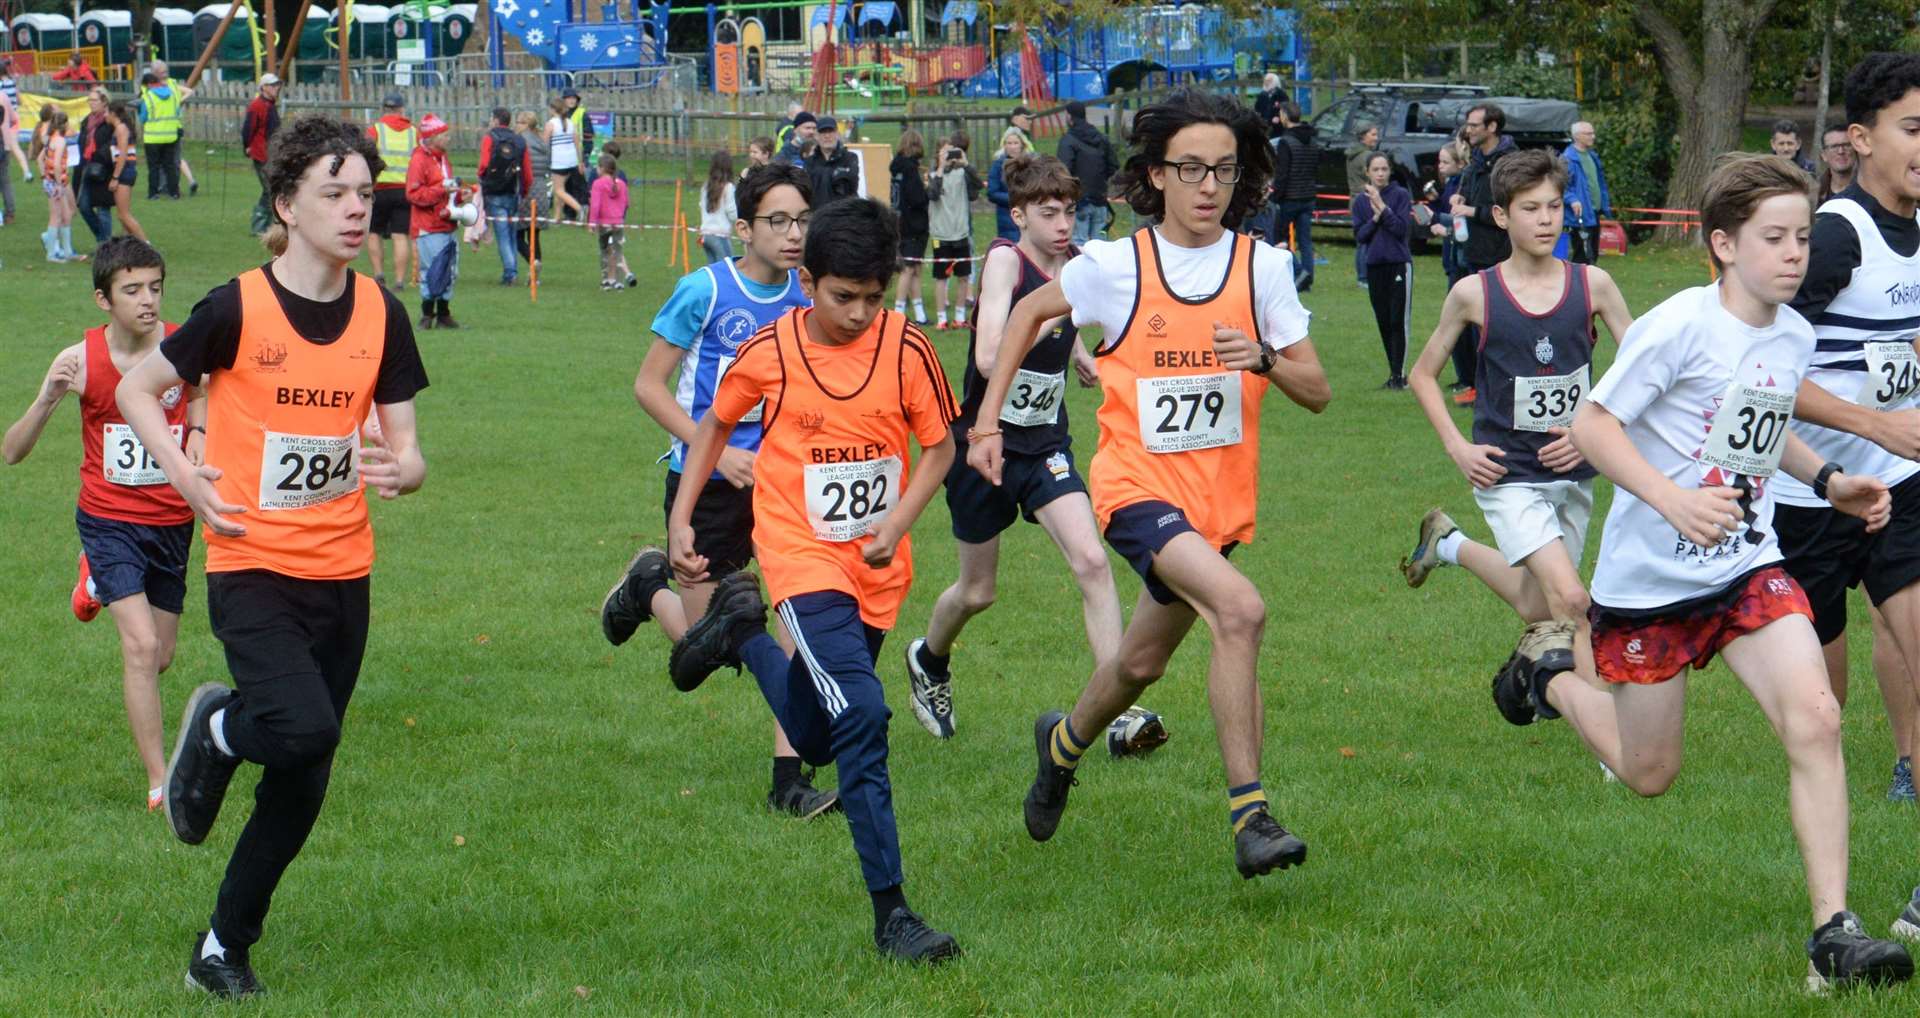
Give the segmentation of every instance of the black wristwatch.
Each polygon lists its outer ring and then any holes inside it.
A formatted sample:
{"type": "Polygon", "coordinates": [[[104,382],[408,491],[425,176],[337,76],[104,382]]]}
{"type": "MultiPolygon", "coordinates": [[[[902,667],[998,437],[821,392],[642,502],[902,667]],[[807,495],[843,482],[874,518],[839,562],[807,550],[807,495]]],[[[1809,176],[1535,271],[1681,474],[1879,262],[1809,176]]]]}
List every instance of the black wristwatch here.
{"type": "Polygon", "coordinates": [[[1829,461],[1821,467],[1811,485],[1812,490],[1817,497],[1823,500],[1828,499],[1828,485],[1833,475],[1844,472],[1844,468],[1840,464],[1829,461]]]}
{"type": "Polygon", "coordinates": [[[1274,351],[1262,345],[1261,348],[1262,352],[1260,361],[1250,370],[1255,374],[1264,376],[1272,370],[1277,360],[1274,351]]]}

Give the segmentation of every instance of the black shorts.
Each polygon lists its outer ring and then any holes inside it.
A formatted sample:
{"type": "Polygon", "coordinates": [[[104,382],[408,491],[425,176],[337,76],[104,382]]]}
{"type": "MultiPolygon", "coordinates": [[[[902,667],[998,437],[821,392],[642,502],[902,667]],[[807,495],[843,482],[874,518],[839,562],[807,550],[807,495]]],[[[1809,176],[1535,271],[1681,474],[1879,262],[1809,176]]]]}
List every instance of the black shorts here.
{"type": "Polygon", "coordinates": [[[933,270],[934,278],[941,279],[970,277],[972,270],[972,251],[970,239],[956,241],[936,241],[933,247],[933,270]]]}
{"type": "Polygon", "coordinates": [[[405,236],[410,234],[411,206],[405,198],[405,189],[401,187],[375,189],[373,201],[372,218],[369,228],[375,236],[388,237],[396,235],[405,236]]]}
{"type": "MultiPolygon", "coordinates": [[[[1158,579],[1152,569],[1153,557],[1173,539],[1183,533],[1197,533],[1187,519],[1184,511],[1163,501],[1151,500],[1132,504],[1115,511],[1108,522],[1105,534],[1108,544],[1127,561],[1142,579],[1148,593],[1159,604],[1170,605],[1185,601],[1158,579]]],[[[1233,542],[1218,550],[1223,557],[1230,557],[1239,542],[1233,542]]]]}
{"type": "Polygon", "coordinates": [[[137,166],[130,160],[122,169],[116,180],[123,186],[131,187],[138,181],[137,166]]]}
{"type": "Polygon", "coordinates": [[[954,537],[968,544],[984,544],[1006,530],[1022,515],[1030,522],[1037,522],[1036,511],[1064,495],[1088,492],[1083,480],[1076,471],[1069,445],[1047,455],[1008,454],[1003,461],[1002,484],[996,488],[965,462],[966,443],[960,441],[946,481],[946,496],[954,537]]]}
{"type": "MultiPolygon", "coordinates": [[[[715,478],[707,481],[697,499],[691,521],[695,536],[694,551],[708,560],[709,578],[715,580],[746,567],[754,558],[752,535],[754,521],[752,488],[736,488],[724,479],[715,478]]],[[[666,476],[663,513],[669,517],[682,479],[681,473],[670,470],[666,476]]]]}
{"type": "Polygon", "coordinates": [[[1892,487],[1891,519],[1881,533],[1868,534],[1863,521],[1828,507],[1810,508],[1776,504],[1774,520],[1787,571],[1804,589],[1814,613],[1815,627],[1823,646],[1845,633],[1847,619],[1846,590],[1861,584],[1874,606],[1920,579],[1920,474],[1892,487]]]}
{"type": "Polygon", "coordinates": [[[318,674],[338,689],[337,711],[344,711],[345,698],[356,681],[367,638],[370,607],[370,577],[341,580],[304,580],[265,570],[207,573],[209,620],[214,635],[222,642],[229,670],[245,695],[285,685],[274,681],[288,676],[318,674]]]}
{"type": "Polygon", "coordinates": [[[916,232],[902,232],[899,247],[899,255],[907,272],[916,272],[926,260],[929,241],[929,235],[924,230],[916,232]]]}
{"type": "Polygon", "coordinates": [[[186,585],[185,576],[195,523],[189,522],[167,525],[139,524],[95,516],[76,509],[76,526],[94,585],[96,599],[104,606],[137,594],[144,594],[152,608],[177,615],[183,612],[186,585]]]}

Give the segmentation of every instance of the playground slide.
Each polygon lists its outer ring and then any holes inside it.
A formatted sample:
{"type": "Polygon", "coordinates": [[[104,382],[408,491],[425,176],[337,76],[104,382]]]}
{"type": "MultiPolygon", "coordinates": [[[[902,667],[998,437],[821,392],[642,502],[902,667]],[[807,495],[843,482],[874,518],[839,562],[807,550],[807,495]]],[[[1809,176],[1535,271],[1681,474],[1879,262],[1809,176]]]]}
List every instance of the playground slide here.
{"type": "Polygon", "coordinates": [[[492,12],[503,32],[516,38],[526,51],[545,61],[551,68],[571,71],[635,67],[647,62],[642,56],[653,51],[652,40],[646,36],[652,27],[640,20],[570,23],[567,0],[490,0],[492,12]]]}

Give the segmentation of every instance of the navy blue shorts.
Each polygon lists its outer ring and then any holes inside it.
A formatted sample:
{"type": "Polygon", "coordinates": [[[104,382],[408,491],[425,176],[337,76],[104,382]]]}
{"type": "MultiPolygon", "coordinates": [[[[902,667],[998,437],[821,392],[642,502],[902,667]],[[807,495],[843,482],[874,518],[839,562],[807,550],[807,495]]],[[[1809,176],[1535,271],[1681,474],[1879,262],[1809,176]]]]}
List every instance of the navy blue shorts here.
{"type": "MultiPolygon", "coordinates": [[[[1197,533],[1181,510],[1162,500],[1135,503],[1114,511],[1104,534],[1108,544],[1127,561],[1142,579],[1147,591],[1158,604],[1169,605],[1186,602],[1158,579],[1153,570],[1153,557],[1173,539],[1183,533],[1197,533]]],[[[1239,542],[1233,542],[1218,550],[1223,557],[1230,557],[1239,542]]]]}
{"type": "Polygon", "coordinates": [[[76,525],[94,583],[96,599],[104,605],[144,592],[152,608],[177,615],[183,612],[186,585],[185,576],[195,524],[191,521],[172,525],[137,524],[94,516],[76,509],[76,525]]]}
{"type": "Polygon", "coordinates": [[[965,461],[966,444],[962,441],[946,481],[946,500],[950,511],[952,532],[957,539],[968,544],[984,544],[1010,528],[1022,514],[1030,522],[1037,522],[1036,511],[1064,495],[1088,492],[1085,484],[1076,469],[1069,446],[1045,456],[1007,455],[1003,461],[1002,484],[996,488],[965,461]]]}

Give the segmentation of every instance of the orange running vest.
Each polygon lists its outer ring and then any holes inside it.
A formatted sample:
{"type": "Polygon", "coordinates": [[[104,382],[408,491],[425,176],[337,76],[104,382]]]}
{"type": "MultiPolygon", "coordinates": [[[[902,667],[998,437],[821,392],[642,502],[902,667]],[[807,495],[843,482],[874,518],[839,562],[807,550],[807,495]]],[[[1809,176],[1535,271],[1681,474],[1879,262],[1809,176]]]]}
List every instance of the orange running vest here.
{"type": "Polygon", "coordinates": [[[1216,321],[1261,340],[1253,283],[1253,240],[1236,234],[1224,280],[1212,296],[1189,300],[1173,294],[1162,277],[1155,232],[1145,227],[1134,235],[1138,280],[1136,304],[1125,330],[1096,351],[1105,401],[1098,412],[1099,442],[1087,474],[1095,511],[1103,530],[1117,510],[1142,501],[1164,501],[1183,511],[1193,527],[1216,548],[1253,538],[1258,494],[1258,447],[1260,404],[1271,383],[1252,372],[1223,368],[1215,360],[1212,341],[1216,321]]]}
{"type": "Polygon", "coordinates": [[[331,344],[314,343],[299,335],[287,318],[263,270],[257,268],[238,277],[242,318],[241,335],[233,368],[213,371],[209,383],[207,463],[224,471],[215,485],[223,501],[247,508],[236,520],[248,530],[241,538],[223,537],[205,528],[208,573],[260,569],[302,579],[329,580],[358,578],[371,573],[374,543],[363,490],[353,458],[360,430],[370,411],[386,336],[386,302],[376,282],[353,273],[354,307],[347,329],[331,344]]]}

